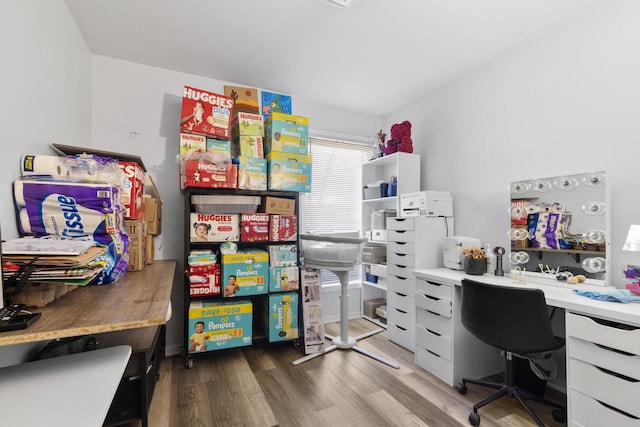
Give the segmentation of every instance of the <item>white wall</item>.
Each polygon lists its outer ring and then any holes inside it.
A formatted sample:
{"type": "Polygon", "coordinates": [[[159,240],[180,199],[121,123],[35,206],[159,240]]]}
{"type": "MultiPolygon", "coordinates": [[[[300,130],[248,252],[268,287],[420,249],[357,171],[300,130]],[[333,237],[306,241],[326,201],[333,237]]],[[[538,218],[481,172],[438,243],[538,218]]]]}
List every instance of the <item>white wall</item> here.
{"type": "MultiPolygon", "coordinates": [[[[225,84],[243,85],[243,83],[226,82],[148,66],[101,56],[92,55],[92,148],[140,155],[158,187],[163,203],[163,227],[162,236],[156,239],[156,259],[178,259],[178,267],[172,295],[174,314],[167,331],[167,354],[177,353],[182,342],[183,302],[183,263],[183,196],[178,185],[178,166],[177,162],[180,118],[183,86],[187,85],[223,94],[225,84]],[[132,131],[140,136],[136,142],[129,137],[132,131]]],[[[326,135],[350,135],[358,138],[373,137],[382,125],[382,117],[351,113],[308,103],[293,96],[293,113],[309,117],[311,133],[326,135]]]]}
{"type": "MultiPolygon", "coordinates": [[[[0,221],[3,240],[18,236],[13,204],[12,184],[19,174],[20,157],[24,154],[52,153],[48,144],[55,142],[77,145],[90,141],[91,114],[90,95],[90,57],[88,49],[63,1],[7,0],[0,3],[0,51],[3,57],[0,69],[0,92],[2,96],[0,103],[0,134],[2,149],[0,160],[0,200],[4,200],[3,208],[0,212],[0,221]]],[[[30,346],[0,347],[0,366],[23,361],[30,346]]]]}
{"type": "Polygon", "coordinates": [[[385,129],[400,121],[409,120],[413,123],[414,150],[422,155],[422,189],[449,190],[453,194],[457,234],[478,237],[484,242],[509,247],[508,231],[509,182],[522,179],[606,170],[611,192],[608,214],[611,220],[611,249],[612,267],[608,274],[611,284],[621,286],[623,265],[640,262],[640,256],[621,251],[629,224],[640,223],[640,169],[638,165],[640,150],[640,78],[640,58],[637,54],[640,47],[640,2],[624,0],[600,4],[569,23],[497,60],[485,65],[466,77],[386,117],[385,129]]]}

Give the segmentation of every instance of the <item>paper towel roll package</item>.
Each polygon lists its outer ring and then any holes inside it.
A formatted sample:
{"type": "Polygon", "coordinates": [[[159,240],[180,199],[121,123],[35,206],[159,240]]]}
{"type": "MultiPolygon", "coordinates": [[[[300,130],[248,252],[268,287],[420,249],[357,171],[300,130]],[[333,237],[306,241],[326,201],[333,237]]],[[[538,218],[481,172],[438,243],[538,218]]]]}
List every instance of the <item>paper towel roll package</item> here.
{"type": "Polygon", "coordinates": [[[52,179],[75,182],[88,182],[107,183],[119,186],[120,188],[124,189],[126,185],[126,177],[119,166],[117,159],[87,154],[72,156],[28,155],[22,155],[21,162],[21,176],[39,176],[48,177],[52,179]]]}
{"type": "Polygon", "coordinates": [[[113,234],[124,230],[123,207],[117,203],[118,195],[118,190],[116,186],[108,184],[73,183],[48,181],[25,180],[15,180],[14,185],[14,195],[16,206],[20,209],[19,216],[20,228],[24,234],[43,234],[67,237],[93,237],[104,234],[113,234]]]}

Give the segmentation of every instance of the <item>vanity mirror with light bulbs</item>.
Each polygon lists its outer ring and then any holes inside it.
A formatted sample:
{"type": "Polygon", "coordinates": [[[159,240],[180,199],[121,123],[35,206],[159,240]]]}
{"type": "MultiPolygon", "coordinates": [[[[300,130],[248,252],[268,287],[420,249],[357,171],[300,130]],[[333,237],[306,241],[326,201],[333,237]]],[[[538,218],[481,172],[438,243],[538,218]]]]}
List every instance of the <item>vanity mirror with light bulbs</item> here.
{"type": "Polygon", "coordinates": [[[511,254],[504,262],[511,267],[511,271],[526,276],[526,280],[557,280],[558,273],[569,272],[566,276],[585,277],[587,284],[604,286],[607,282],[606,273],[610,263],[608,252],[610,226],[607,214],[608,189],[605,171],[516,181],[510,184],[510,228],[511,254]]]}

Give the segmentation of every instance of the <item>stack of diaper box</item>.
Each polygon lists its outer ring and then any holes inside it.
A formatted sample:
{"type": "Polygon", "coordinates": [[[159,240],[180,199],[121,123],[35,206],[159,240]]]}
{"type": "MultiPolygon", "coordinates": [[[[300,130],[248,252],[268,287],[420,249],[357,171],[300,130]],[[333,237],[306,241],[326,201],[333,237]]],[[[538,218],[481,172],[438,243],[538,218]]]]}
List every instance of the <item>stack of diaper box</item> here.
{"type": "Polygon", "coordinates": [[[232,154],[234,161],[238,161],[238,188],[242,189],[259,190],[263,191],[267,189],[267,164],[264,158],[263,140],[264,134],[264,125],[262,115],[256,113],[238,112],[232,120],[231,128],[232,142],[232,154]]]}
{"type": "Polygon", "coordinates": [[[191,187],[220,188],[237,188],[237,166],[231,162],[231,119],[233,108],[233,98],[200,89],[185,86],[182,101],[182,111],[180,128],[179,159],[180,188],[191,187]]]}
{"type": "Polygon", "coordinates": [[[308,118],[279,112],[271,112],[265,124],[265,150],[267,162],[268,178],[268,190],[274,190],[305,192],[311,192],[311,158],[308,145],[308,118]]]}

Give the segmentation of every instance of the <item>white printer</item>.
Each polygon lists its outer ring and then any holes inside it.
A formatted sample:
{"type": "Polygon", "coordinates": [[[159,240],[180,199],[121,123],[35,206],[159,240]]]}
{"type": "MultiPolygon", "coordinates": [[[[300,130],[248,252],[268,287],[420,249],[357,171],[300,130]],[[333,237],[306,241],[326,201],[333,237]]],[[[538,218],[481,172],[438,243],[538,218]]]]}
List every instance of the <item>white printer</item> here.
{"type": "Polygon", "coordinates": [[[453,217],[452,198],[448,191],[419,191],[421,192],[404,193],[400,195],[400,217],[436,216],[453,217]]]}
{"type": "Polygon", "coordinates": [[[445,238],[443,249],[443,263],[445,267],[456,270],[464,270],[464,256],[462,250],[463,247],[471,247],[476,246],[480,247],[481,243],[479,239],[465,236],[454,236],[445,238]]]}

